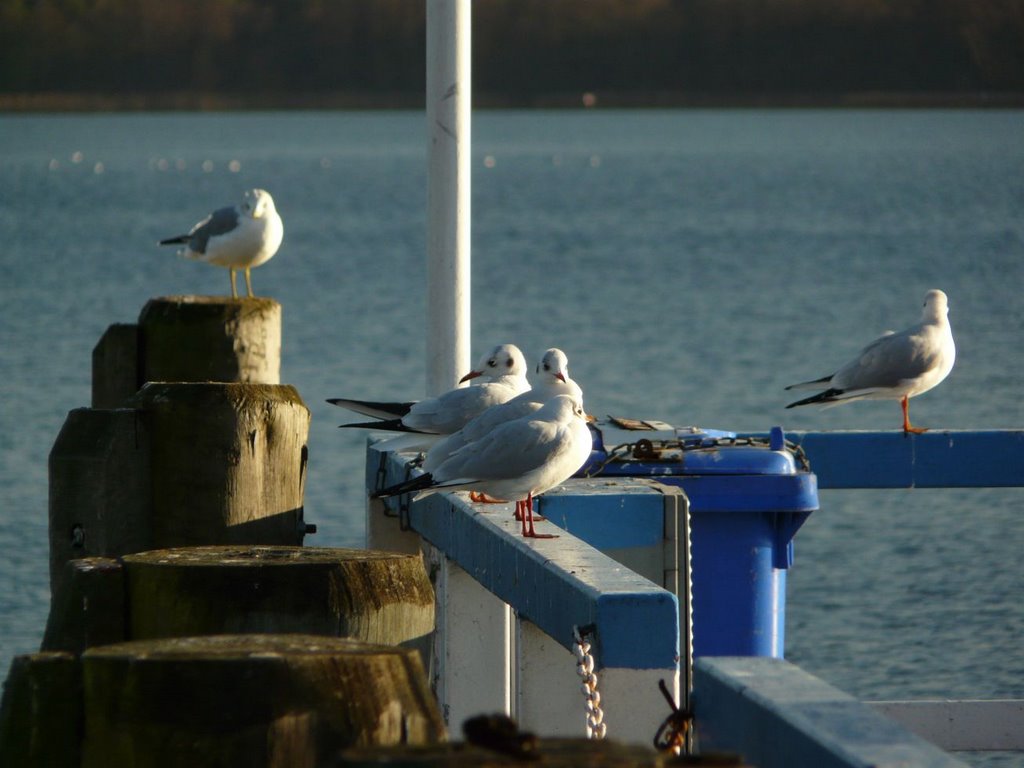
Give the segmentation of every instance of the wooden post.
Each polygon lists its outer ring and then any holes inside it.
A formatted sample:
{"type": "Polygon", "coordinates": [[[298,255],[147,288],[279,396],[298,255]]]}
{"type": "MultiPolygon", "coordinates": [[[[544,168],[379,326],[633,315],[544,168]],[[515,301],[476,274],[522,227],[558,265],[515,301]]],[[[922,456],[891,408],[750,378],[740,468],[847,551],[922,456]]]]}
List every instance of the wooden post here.
{"type": "Polygon", "coordinates": [[[305,533],[303,501],[310,413],[292,386],[231,383],[152,383],[145,385],[123,410],[72,410],[50,454],[50,567],[52,595],[57,593],[67,560],[92,556],[114,557],[135,552],[193,544],[300,544],[305,533]]]}
{"type": "Polygon", "coordinates": [[[444,728],[418,656],[411,650],[308,635],[224,635],[133,642],[91,649],[83,655],[85,730],[83,768],[158,765],[319,766],[329,764],[339,750],[353,745],[432,744],[444,740],[444,728]]]}
{"type": "Polygon", "coordinates": [[[15,656],[4,684],[0,713],[0,766],[46,766],[54,768],[79,768],[82,710],[80,669],[76,657],[70,653],[43,653],[15,656]]]}
{"type": "Polygon", "coordinates": [[[51,595],[54,599],[62,590],[66,563],[70,560],[93,556],[114,556],[150,548],[153,541],[149,515],[150,473],[149,431],[144,430],[140,411],[76,409],[69,413],[49,456],[49,544],[51,595]]]}
{"type": "Polygon", "coordinates": [[[275,300],[264,298],[233,299],[218,297],[181,296],[150,299],[144,307],[136,324],[116,324],[109,326],[94,349],[92,357],[92,408],[120,408],[147,381],[205,382],[209,381],[280,384],[281,328],[281,306],[275,300]]]}
{"type": "Polygon", "coordinates": [[[139,365],[139,354],[140,338],[138,325],[133,324],[116,324],[109,326],[93,350],[92,357],[92,408],[121,408],[125,402],[136,393],[143,382],[139,365]]]}
{"type": "Polygon", "coordinates": [[[124,573],[121,563],[114,559],[93,557],[71,560],[65,564],[65,576],[61,582],[61,588],[53,597],[42,646],[43,651],[63,651],[80,654],[88,647],[119,642],[127,639],[125,621],[126,611],[124,573]]]}
{"type": "Polygon", "coordinates": [[[124,557],[129,594],[130,638],[137,639],[217,634],[262,633],[292,633],[332,635],[391,645],[414,641],[432,632],[434,621],[434,595],[420,556],[352,549],[250,546],[218,546],[152,551],[124,557]]]}
{"type": "Polygon", "coordinates": [[[152,545],[148,549],[195,545],[230,544],[300,544],[304,534],[303,501],[310,413],[294,387],[249,384],[148,383],[132,402],[143,413],[151,447],[152,545]]]}
{"type": "Polygon", "coordinates": [[[150,299],[139,316],[139,327],[142,340],[141,381],[192,382],[211,381],[280,384],[281,326],[281,305],[270,298],[227,299],[223,297],[177,296],[150,299]]]}

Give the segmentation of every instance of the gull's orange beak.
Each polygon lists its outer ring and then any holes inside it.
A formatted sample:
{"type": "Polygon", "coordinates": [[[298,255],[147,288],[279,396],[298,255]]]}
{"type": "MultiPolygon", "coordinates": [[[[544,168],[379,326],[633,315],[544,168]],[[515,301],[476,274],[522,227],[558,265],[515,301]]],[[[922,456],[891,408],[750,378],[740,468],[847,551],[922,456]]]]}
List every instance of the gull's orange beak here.
{"type": "Polygon", "coordinates": [[[468,373],[459,380],[459,384],[464,383],[474,378],[481,376],[483,372],[475,371],[471,371],[468,373]]]}

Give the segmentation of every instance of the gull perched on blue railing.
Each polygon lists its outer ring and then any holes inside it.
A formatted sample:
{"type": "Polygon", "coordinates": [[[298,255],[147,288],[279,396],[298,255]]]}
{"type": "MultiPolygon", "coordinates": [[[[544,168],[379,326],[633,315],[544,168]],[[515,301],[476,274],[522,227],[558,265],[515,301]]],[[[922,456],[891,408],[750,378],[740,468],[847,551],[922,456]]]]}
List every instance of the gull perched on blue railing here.
{"type": "Polygon", "coordinates": [[[528,415],[540,409],[542,405],[559,394],[568,394],[582,402],[582,391],[577,383],[569,376],[567,355],[557,347],[546,350],[535,370],[536,376],[532,388],[505,402],[491,406],[471,420],[460,429],[434,443],[427,452],[422,465],[424,471],[431,472],[453,453],[465,444],[479,439],[502,423],[528,415]]]}
{"type": "MultiPolygon", "coordinates": [[[[378,421],[344,424],[339,426],[411,433],[422,436],[413,439],[417,448],[432,444],[438,437],[456,432],[472,419],[492,406],[509,400],[530,388],[526,375],[527,365],[521,350],[513,344],[503,344],[495,347],[468,373],[460,379],[459,385],[480,377],[481,382],[473,386],[456,388],[437,396],[418,401],[402,402],[381,402],[331,397],[328,402],[371,417],[378,421]]],[[[412,449],[414,444],[400,441],[379,447],[412,449]]]]}
{"type": "Polygon", "coordinates": [[[517,518],[522,521],[523,537],[551,538],[534,530],[533,498],[567,480],[581,468],[591,455],[592,439],[581,400],[565,394],[554,397],[533,413],[501,424],[477,440],[462,446],[432,471],[373,493],[375,499],[415,492],[414,500],[444,490],[469,490],[516,502],[517,518]]]}
{"type": "Polygon", "coordinates": [[[275,255],[283,239],[283,225],[270,194],[261,188],[245,191],[240,205],[218,209],[197,224],[186,234],[162,240],[159,245],[185,245],[178,255],[228,268],[233,298],[237,298],[236,270],[243,269],[249,298],[253,296],[250,269],[266,262],[275,255]]]}
{"type": "Polygon", "coordinates": [[[785,406],[789,408],[812,404],[834,405],[861,399],[900,399],[903,415],[903,429],[905,433],[922,433],[927,429],[912,426],[909,419],[909,399],[935,387],[948,376],[955,362],[955,346],[948,318],[948,303],[946,293],[934,288],[926,293],[921,322],[899,332],[888,332],[864,347],[856,357],[829,376],[789,386],[785,389],[826,387],[823,392],[785,406]]]}

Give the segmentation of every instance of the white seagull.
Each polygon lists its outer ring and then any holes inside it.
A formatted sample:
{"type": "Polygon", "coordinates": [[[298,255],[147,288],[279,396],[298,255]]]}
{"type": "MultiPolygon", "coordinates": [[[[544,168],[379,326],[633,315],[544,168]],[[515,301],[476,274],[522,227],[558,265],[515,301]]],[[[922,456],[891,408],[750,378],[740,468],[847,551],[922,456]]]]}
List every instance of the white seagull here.
{"type": "Polygon", "coordinates": [[[583,397],[581,387],[569,376],[567,355],[556,347],[546,351],[535,369],[536,379],[532,388],[505,402],[491,406],[471,420],[459,430],[441,439],[432,445],[424,458],[422,469],[427,472],[431,472],[453,453],[464,445],[479,439],[502,423],[526,416],[540,409],[543,404],[560,394],[567,394],[582,402],[583,397]]]}
{"type": "Polygon", "coordinates": [[[532,498],[562,483],[584,465],[591,453],[592,439],[580,399],[562,394],[550,400],[534,413],[503,423],[479,439],[460,448],[431,472],[374,493],[374,499],[415,492],[414,500],[443,490],[472,490],[516,502],[517,518],[522,520],[522,536],[537,538],[551,538],[534,530],[532,498]]]}
{"type": "Polygon", "coordinates": [[[228,268],[233,298],[237,298],[236,269],[243,269],[249,298],[253,296],[250,269],[266,262],[275,255],[283,239],[283,225],[270,194],[261,188],[245,191],[240,205],[218,209],[197,224],[186,234],[160,241],[160,245],[185,245],[179,252],[181,256],[228,268]]]}
{"type": "Polygon", "coordinates": [[[483,378],[483,382],[473,386],[455,388],[441,395],[419,401],[390,403],[337,398],[330,398],[327,402],[373,417],[379,421],[345,424],[341,427],[356,427],[392,431],[421,433],[429,435],[448,435],[459,430],[475,417],[491,406],[508,401],[530,388],[526,376],[527,366],[522,352],[514,344],[503,344],[497,346],[480,360],[477,366],[460,380],[460,385],[475,378],[483,378]]]}
{"type": "Polygon", "coordinates": [[[899,332],[888,332],[864,347],[856,357],[829,376],[789,386],[787,390],[802,388],[827,388],[818,394],[789,404],[787,408],[811,404],[833,405],[860,399],[900,399],[903,415],[903,429],[905,433],[922,433],[927,430],[910,424],[908,399],[935,387],[947,377],[953,367],[955,359],[955,346],[948,318],[948,302],[946,294],[934,288],[926,293],[921,322],[899,332]]]}

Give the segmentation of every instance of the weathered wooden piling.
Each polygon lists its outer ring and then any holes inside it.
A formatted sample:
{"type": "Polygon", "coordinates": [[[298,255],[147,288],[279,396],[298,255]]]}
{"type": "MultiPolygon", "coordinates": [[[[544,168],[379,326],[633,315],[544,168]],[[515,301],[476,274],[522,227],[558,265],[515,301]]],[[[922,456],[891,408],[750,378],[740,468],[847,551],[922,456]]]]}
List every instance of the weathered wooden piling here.
{"type": "Polygon", "coordinates": [[[49,544],[51,595],[55,596],[65,575],[64,568],[69,560],[92,556],[113,556],[151,548],[152,537],[149,511],[150,467],[149,432],[143,428],[141,412],[129,409],[104,411],[77,408],[69,413],[49,455],[49,544]]]}
{"type": "Polygon", "coordinates": [[[65,575],[61,582],[61,589],[53,595],[50,611],[42,643],[42,651],[62,651],[79,654],[89,647],[120,642],[128,639],[126,624],[126,603],[124,569],[118,559],[93,557],[67,561],[64,567],[65,575]]]}
{"type": "Polygon", "coordinates": [[[143,421],[150,434],[152,514],[153,549],[178,546],[238,543],[299,544],[305,531],[302,515],[310,412],[293,386],[283,385],[194,383],[148,383],[131,402],[143,413],[143,421]]]}
{"type": "Polygon", "coordinates": [[[275,384],[280,382],[281,335],[281,305],[273,299],[253,297],[239,299],[199,296],[175,296],[150,299],[142,310],[139,321],[142,344],[140,359],[144,381],[232,381],[252,383],[275,384]]]}
{"type": "Polygon", "coordinates": [[[91,404],[93,408],[115,408],[121,406],[138,391],[145,380],[139,366],[140,334],[138,324],[115,324],[108,327],[94,348],[92,354],[92,391],[91,404]]]}
{"type": "Polygon", "coordinates": [[[281,330],[281,305],[269,298],[232,298],[197,296],[171,296],[151,299],[142,310],[137,324],[116,324],[109,327],[93,350],[93,373],[92,408],[118,408],[145,383],[151,381],[198,382],[211,381],[280,384],[281,330]]]}
{"type": "Polygon", "coordinates": [[[434,621],[434,595],[420,556],[354,549],[251,546],[211,546],[153,551],[123,557],[128,589],[129,634],[131,639],[250,633],[296,633],[337,636],[390,645],[414,641],[431,633],[434,621]]]}
{"type": "Polygon", "coordinates": [[[300,544],[307,529],[302,515],[310,413],[293,386],[233,383],[148,383],[119,410],[80,409],[71,411],[50,454],[50,566],[52,594],[57,594],[67,560],[93,556],[115,557],[130,553],[193,544],[300,544]]]}
{"type": "Polygon", "coordinates": [[[339,751],[349,746],[438,743],[445,738],[444,726],[417,654],[411,650],[366,644],[344,639],[296,635],[225,635],[132,642],[91,649],[82,656],[85,718],[82,767],[214,765],[311,767],[323,765],[339,751]]]}
{"type": "Polygon", "coordinates": [[[81,676],[77,657],[68,653],[45,652],[17,656],[13,659],[3,689],[3,696],[0,702],[0,766],[46,766],[50,768],[79,768],[82,717],[81,676]]]}

